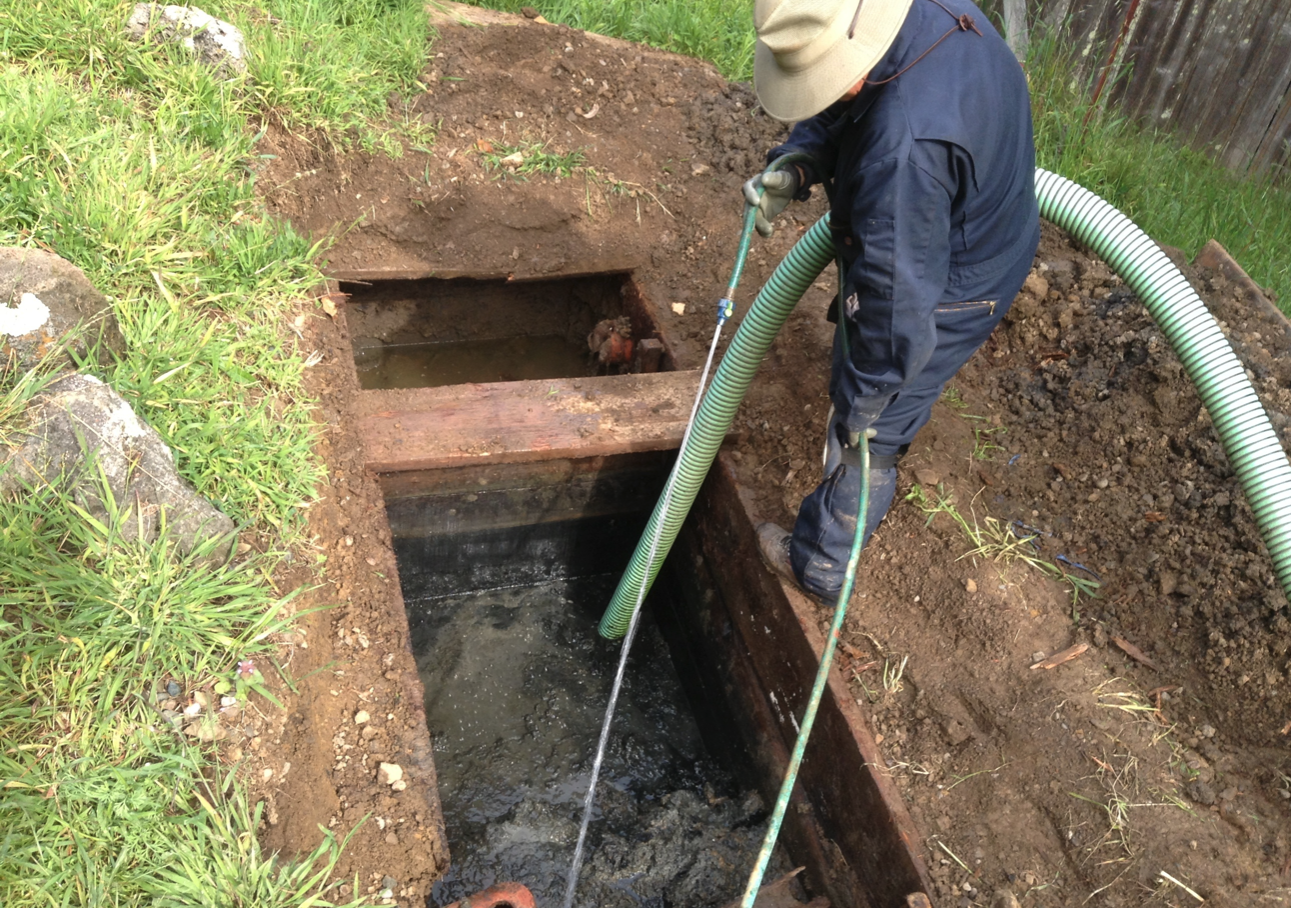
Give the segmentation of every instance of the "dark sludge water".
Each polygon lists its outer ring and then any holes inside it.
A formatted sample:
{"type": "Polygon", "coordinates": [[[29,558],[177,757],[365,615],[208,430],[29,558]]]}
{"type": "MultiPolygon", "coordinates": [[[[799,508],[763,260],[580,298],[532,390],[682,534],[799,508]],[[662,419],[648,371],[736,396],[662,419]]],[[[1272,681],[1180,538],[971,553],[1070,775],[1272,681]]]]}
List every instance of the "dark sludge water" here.
{"type": "MultiPolygon", "coordinates": [[[[409,602],[413,646],[422,679],[452,863],[447,875],[435,885],[429,905],[443,906],[501,881],[517,881],[531,888],[541,908],[561,906],[600,725],[617,664],[619,646],[599,638],[595,627],[617,581],[617,574],[409,602]]],[[[596,811],[575,904],[583,908],[651,908],[720,906],[740,896],[764,834],[766,810],[758,795],[739,788],[730,774],[707,754],[662,636],[647,614],[633,648],[598,791],[596,811]]],[[[781,857],[772,871],[788,866],[781,857]]]]}

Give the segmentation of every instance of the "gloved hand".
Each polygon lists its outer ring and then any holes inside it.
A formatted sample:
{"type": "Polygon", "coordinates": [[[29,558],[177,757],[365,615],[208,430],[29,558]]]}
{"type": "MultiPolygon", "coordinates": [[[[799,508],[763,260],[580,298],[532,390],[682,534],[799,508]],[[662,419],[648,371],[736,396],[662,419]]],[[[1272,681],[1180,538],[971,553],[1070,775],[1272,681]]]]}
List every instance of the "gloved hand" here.
{"type": "Polygon", "coordinates": [[[767,170],[743,183],[743,192],[746,202],[757,209],[755,217],[755,226],[759,234],[764,237],[770,237],[773,232],[772,220],[781,213],[799,191],[799,176],[797,167],[788,167],[783,170],[767,170]]]}

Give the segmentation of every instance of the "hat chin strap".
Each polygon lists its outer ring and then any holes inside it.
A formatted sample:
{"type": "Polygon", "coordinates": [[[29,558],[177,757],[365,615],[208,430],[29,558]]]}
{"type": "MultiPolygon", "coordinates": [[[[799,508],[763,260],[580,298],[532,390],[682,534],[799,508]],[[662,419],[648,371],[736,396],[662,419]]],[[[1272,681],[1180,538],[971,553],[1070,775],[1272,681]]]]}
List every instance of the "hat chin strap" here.
{"type": "MultiPolygon", "coordinates": [[[[882,80],[866,83],[870,85],[882,85],[892,81],[899,77],[925,58],[938,46],[951,35],[957,31],[973,31],[979,36],[983,36],[971,15],[966,14],[956,15],[939,0],[930,0],[940,7],[949,15],[956,20],[956,24],[944,34],[917,58],[892,76],[882,80]]],[[[858,17],[860,8],[858,5],[858,17]]]]}

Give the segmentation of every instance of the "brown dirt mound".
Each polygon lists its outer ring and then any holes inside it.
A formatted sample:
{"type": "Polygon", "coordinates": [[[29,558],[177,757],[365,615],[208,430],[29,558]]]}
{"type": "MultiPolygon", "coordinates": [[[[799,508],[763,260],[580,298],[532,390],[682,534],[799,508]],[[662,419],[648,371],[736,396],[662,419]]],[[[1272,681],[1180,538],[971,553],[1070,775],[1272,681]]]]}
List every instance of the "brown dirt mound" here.
{"type": "MultiPolygon", "coordinates": [[[[1047,226],[1034,277],[1005,324],[953,384],[900,470],[905,490],[922,489],[921,502],[900,500],[866,552],[844,660],[921,828],[943,905],[985,903],[1006,887],[1026,905],[1195,904],[1184,886],[1220,905],[1288,899],[1290,770],[1284,730],[1291,718],[1286,607],[1242,495],[1179,364],[1140,306],[1106,267],[1047,226]],[[1102,581],[1094,600],[1027,562],[1059,563],[1076,579],[1102,581]],[[1037,659],[1082,642],[1090,649],[1054,670],[1029,668],[1037,659]]],[[[758,112],[747,87],[727,84],[705,64],[555,26],[503,17],[484,29],[442,23],[421,96],[390,99],[395,112],[440,125],[433,153],[410,151],[400,160],[331,153],[272,130],[260,188],[273,208],[306,232],[337,235],[330,263],[335,272],[390,270],[521,277],[631,268],[654,306],[682,367],[699,366],[738,240],[741,184],[785,130],[758,112]],[[570,176],[515,178],[486,166],[483,149],[534,143],[553,153],[581,152],[587,164],[570,176]]],[[[268,841],[292,849],[313,843],[315,821],[345,831],[368,809],[397,824],[392,845],[369,820],[344,865],[372,886],[386,873],[419,898],[444,857],[436,830],[418,827],[416,813],[372,778],[373,745],[353,735],[353,712],[374,696],[392,734],[375,756],[414,759],[416,683],[390,608],[400,608],[372,487],[342,426],[352,387],[342,326],[311,317],[307,341],[326,354],[318,385],[332,433],[323,451],[335,478],[315,523],[331,589],[315,599],[343,603],[310,624],[311,676],[267,765],[293,762],[268,841]]],[[[775,344],[737,421],[739,470],[766,517],[786,523],[818,478],[830,330],[823,317],[834,279],[827,275],[810,290],[775,344]]],[[[1247,364],[1281,431],[1291,408],[1286,334],[1217,273],[1189,271],[1247,364]]],[[[798,208],[750,257],[742,307],[822,206],[820,199],[798,208]]]]}

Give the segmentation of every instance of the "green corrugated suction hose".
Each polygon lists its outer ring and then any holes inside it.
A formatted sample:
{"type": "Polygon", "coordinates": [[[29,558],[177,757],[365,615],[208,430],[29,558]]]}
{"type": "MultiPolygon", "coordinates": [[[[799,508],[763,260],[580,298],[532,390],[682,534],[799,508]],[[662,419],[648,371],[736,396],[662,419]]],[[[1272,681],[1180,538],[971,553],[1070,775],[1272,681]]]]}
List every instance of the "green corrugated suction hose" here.
{"type": "MultiPolygon", "coordinates": [[[[1042,216],[1090,246],[1135,292],[1166,335],[1198,391],[1251,506],[1284,592],[1291,598],[1291,466],[1241,364],[1214,319],[1180,271],[1143,231],[1106,201],[1067,179],[1037,168],[1036,191],[1042,216]]],[[[825,216],[802,237],[778,267],[743,320],[700,407],[688,444],[680,453],[669,482],[674,487],[665,513],[660,501],[601,622],[600,635],[613,640],[625,632],[643,582],[649,587],[676,537],[753,377],[774,337],[801,296],[835,255],[825,216]],[[649,558],[650,541],[660,520],[664,524],[653,560],[649,558]]]]}
{"type": "Polygon", "coordinates": [[[1093,249],[1135,292],[1165,335],[1182,362],[1212,420],[1231,465],[1238,476],[1259,527],[1284,592],[1291,597],[1291,465],[1245,371],[1209,310],[1176,266],[1145,233],[1117,209],[1093,193],[1059,175],[1037,169],[1036,189],[1042,215],[1093,249]]]}

